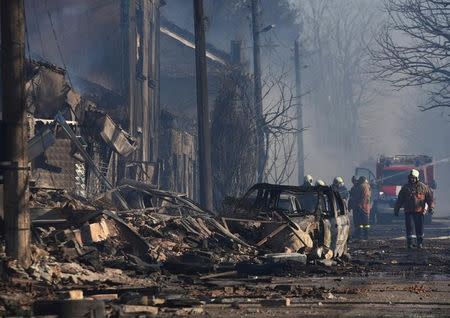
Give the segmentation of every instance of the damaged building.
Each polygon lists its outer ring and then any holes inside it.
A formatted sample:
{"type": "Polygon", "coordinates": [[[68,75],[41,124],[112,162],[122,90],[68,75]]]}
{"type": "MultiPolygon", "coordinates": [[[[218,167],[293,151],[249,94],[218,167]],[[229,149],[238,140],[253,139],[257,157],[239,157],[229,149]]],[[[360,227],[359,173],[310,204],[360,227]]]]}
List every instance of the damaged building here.
{"type": "MultiPolygon", "coordinates": [[[[160,1],[117,1],[107,4],[95,0],[95,10],[82,11],[88,6],[81,1],[75,5],[69,1],[50,1],[46,4],[25,2],[30,12],[28,24],[38,23],[29,36],[33,61],[51,60],[60,61],[63,55],[67,71],[46,62],[35,62],[29,67],[27,89],[29,107],[32,111],[31,130],[34,143],[40,139],[40,145],[35,147],[39,153],[33,160],[34,186],[67,189],[83,195],[95,196],[124,179],[133,179],[153,184],[161,188],[187,194],[191,199],[197,196],[196,126],[195,122],[196,106],[195,86],[194,35],[160,16],[160,1]],[[54,118],[58,112],[62,113],[68,125],[83,145],[96,167],[89,166],[60,128],[48,133],[55,125],[54,118]],[[57,27],[63,19],[66,26],[61,30],[65,35],[64,39],[53,38],[48,48],[40,47],[39,43],[44,29],[57,27]],[[88,69],[85,64],[87,55],[91,65],[88,69]],[[76,24],[78,28],[72,29],[67,26],[76,24]],[[91,33],[89,37],[83,36],[84,32],[91,33]],[[68,40],[76,37],[77,43],[68,40]],[[46,11],[53,12],[49,18],[46,11]],[[87,21],[83,14],[89,14],[87,21]]],[[[209,45],[207,50],[210,100],[214,100],[219,86],[220,76],[226,69],[229,62],[229,55],[209,45]]]]}
{"type": "Polygon", "coordinates": [[[66,72],[56,66],[44,63],[30,62],[27,68],[28,79],[26,84],[27,104],[30,125],[29,158],[31,165],[31,179],[33,188],[56,189],[64,189],[82,196],[93,197],[109,189],[117,183],[118,177],[117,173],[119,158],[125,158],[131,155],[137,148],[136,141],[124,130],[103,110],[92,101],[74,91],[66,80],[66,72]]]}

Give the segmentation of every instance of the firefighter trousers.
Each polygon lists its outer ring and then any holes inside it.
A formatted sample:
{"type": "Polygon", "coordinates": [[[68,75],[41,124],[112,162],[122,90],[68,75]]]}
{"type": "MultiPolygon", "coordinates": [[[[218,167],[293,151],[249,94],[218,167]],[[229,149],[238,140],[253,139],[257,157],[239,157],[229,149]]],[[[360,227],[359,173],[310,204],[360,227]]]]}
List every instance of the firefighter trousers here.
{"type": "Polygon", "coordinates": [[[369,214],[365,213],[361,208],[357,208],[353,210],[353,216],[355,232],[355,238],[359,239],[360,238],[368,239],[369,232],[370,228],[369,218],[369,214]]]}
{"type": "Polygon", "coordinates": [[[408,241],[411,241],[413,237],[413,231],[415,231],[415,234],[417,238],[417,243],[420,244],[422,243],[424,230],[424,215],[423,213],[413,212],[405,212],[406,237],[408,241]]]}

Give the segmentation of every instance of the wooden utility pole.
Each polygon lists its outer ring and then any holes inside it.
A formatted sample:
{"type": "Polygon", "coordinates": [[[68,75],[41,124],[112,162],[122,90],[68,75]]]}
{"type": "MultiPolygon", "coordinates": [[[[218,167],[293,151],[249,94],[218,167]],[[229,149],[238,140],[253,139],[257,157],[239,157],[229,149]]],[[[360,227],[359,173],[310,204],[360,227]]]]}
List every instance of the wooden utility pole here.
{"type": "Polygon", "coordinates": [[[260,13],[261,15],[260,6],[260,0],[251,0],[252,12],[252,22],[253,44],[253,53],[254,75],[254,96],[255,108],[257,136],[256,146],[257,150],[257,178],[258,182],[262,182],[264,177],[264,173],[266,161],[266,154],[264,145],[265,141],[263,112],[262,91],[261,68],[260,36],[261,30],[260,13]]]}
{"type": "Polygon", "coordinates": [[[122,46],[121,48],[122,54],[121,73],[122,87],[121,94],[128,105],[129,109],[128,110],[128,131],[132,136],[136,136],[135,126],[136,128],[135,119],[135,96],[134,92],[136,84],[135,83],[137,75],[136,68],[136,58],[137,54],[136,39],[136,27],[135,23],[137,18],[136,15],[136,1],[125,0],[121,0],[121,30],[122,46]]]}
{"type": "Polygon", "coordinates": [[[150,71],[149,71],[151,78],[149,84],[152,94],[152,106],[151,110],[152,122],[150,134],[151,136],[150,161],[157,162],[159,158],[159,147],[160,125],[160,7],[165,4],[159,0],[155,0],[151,1],[152,9],[151,29],[150,31],[151,37],[151,56],[150,71]]]}
{"type": "Polygon", "coordinates": [[[303,128],[303,112],[301,100],[301,70],[300,51],[300,47],[299,40],[296,40],[294,48],[295,72],[296,87],[297,105],[297,130],[298,128],[297,137],[297,149],[298,171],[298,185],[302,185],[303,181],[305,168],[304,161],[304,151],[303,132],[301,131],[303,128]]]}
{"type": "MultiPolygon", "coordinates": [[[[125,104],[128,106],[128,110],[127,114],[128,118],[128,126],[124,127],[127,129],[131,136],[135,137],[137,133],[136,131],[135,114],[135,95],[134,91],[136,84],[136,58],[137,54],[136,41],[136,25],[134,24],[136,20],[136,1],[126,0],[121,0],[121,54],[122,58],[121,65],[121,81],[122,85],[121,90],[121,95],[125,104]]],[[[126,178],[134,179],[135,175],[128,165],[131,159],[119,157],[118,180],[126,178]]],[[[130,157],[135,158],[136,154],[134,154],[130,157]]]]}
{"type": "Polygon", "coordinates": [[[143,140],[142,147],[142,161],[147,162],[156,162],[158,158],[159,113],[159,46],[159,14],[160,0],[143,0],[141,5],[142,19],[142,25],[140,26],[142,43],[142,63],[137,63],[141,68],[140,75],[140,79],[142,102],[142,136],[143,140]]]}
{"type": "Polygon", "coordinates": [[[2,121],[3,131],[1,135],[3,149],[2,168],[4,176],[4,200],[6,251],[7,256],[17,259],[20,265],[27,268],[30,264],[30,218],[28,206],[29,188],[28,190],[29,175],[27,150],[28,134],[27,116],[25,102],[25,47],[24,43],[25,31],[24,0],[16,0],[12,1],[2,0],[1,5],[1,49],[2,93],[3,116],[2,121]]]}
{"type": "Polygon", "coordinates": [[[205,28],[204,24],[205,20],[203,8],[203,0],[194,0],[194,15],[195,37],[196,78],[197,96],[198,139],[199,172],[200,190],[200,203],[202,207],[209,210],[213,210],[212,193],[212,178],[211,155],[211,144],[210,121],[208,103],[207,70],[205,28]]]}
{"type": "Polygon", "coordinates": [[[153,180],[147,180],[149,165],[156,163],[158,156],[159,120],[160,116],[159,103],[159,20],[160,0],[121,0],[122,63],[122,94],[129,105],[129,125],[128,129],[131,135],[139,140],[139,150],[134,153],[132,160],[127,162],[128,167],[126,177],[148,182],[153,180]]]}
{"type": "Polygon", "coordinates": [[[144,0],[140,4],[140,9],[138,14],[139,18],[137,22],[138,29],[139,43],[138,51],[139,57],[137,62],[138,70],[138,83],[137,87],[140,104],[139,111],[135,114],[140,118],[136,118],[137,126],[142,128],[141,137],[141,154],[138,161],[149,162],[151,157],[151,128],[153,122],[151,117],[152,113],[153,100],[149,85],[150,67],[152,60],[152,43],[153,37],[150,36],[150,23],[154,21],[150,21],[153,16],[152,8],[150,5],[150,1],[144,0]]]}

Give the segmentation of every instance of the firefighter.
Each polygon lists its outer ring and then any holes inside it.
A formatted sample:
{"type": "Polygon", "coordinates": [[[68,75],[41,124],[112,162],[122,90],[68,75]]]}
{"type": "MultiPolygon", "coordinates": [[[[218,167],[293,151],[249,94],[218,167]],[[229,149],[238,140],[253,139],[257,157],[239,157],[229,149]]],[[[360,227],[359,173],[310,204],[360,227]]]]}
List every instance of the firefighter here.
{"type": "Polygon", "coordinates": [[[304,181],[303,186],[308,187],[313,186],[313,181],[314,181],[312,176],[311,175],[307,175],[304,177],[304,181]]]}
{"type": "Polygon", "coordinates": [[[345,185],[343,177],[335,177],[333,181],[332,187],[334,191],[338,192],[343,200],[346,202],[348,202],[349,196],[349,192],[346,186],[345,185]]]}
{"type": "Polygon", "coordinates": [[[369,218],[371,207],[371,189],[366,177],[362,176],[358,180],[356,184],[352,189],[350,195],[349,206],[353,211],[353,215],[355,231],[355,238],[360,239],[362,234],[363,238],[366,240],[368,239],[370,227],[369,218]]]}
{"type": "Polygon", "coordinates": [[[413,230],[413,222],[414,224],[417,243],[417,248],[423,248],[424,216],[426,209],[426,204],[428,207],[428,213],[433,215],[434,203],[432,191],[423,183],[419,181],[419,170],[413,169],[408,176],[408,183],[402,187],[398,195],[394,210],[395,216],[399,216],[400,208],[404,207],[405,217],[407,248],[409,249],[413,247],[413,238],[412,234],[413,230]]]}

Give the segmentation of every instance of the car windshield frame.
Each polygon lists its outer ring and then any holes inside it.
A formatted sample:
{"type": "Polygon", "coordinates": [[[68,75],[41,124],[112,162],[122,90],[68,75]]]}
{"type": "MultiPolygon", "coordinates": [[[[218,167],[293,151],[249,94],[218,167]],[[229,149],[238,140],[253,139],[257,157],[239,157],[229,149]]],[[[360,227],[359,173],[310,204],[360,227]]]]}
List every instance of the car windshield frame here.
{"type": "Polygon", "coordinates": [[[335,216],[337,207],[335,202],[336,198],[333,197],[333,190],[328,186],[299,187],[291,186],[282,186],[266,184],[257,184],[248,190],[246,194],[242,198],[239,207],[246,209],[265,211],[278,211],[286,213],[289,215],[316,215],[319,213],[324,213],[330,216],[335,216]],[[296,205],[299,204],[301,208],[299,211],[297,205],[293,212],[286,209],[278,209],[277,206],[281,197],[283,201],[290,200],[293,196],[296,201],[296,205]],[[308,195],[313,195],[314,199],[307,204],[304,197],[308,195]],[[310,208],[304,208],[304,206],[308,206],[310,208]],[[320,196],[323,199],[319,200],[320,196]]]}

